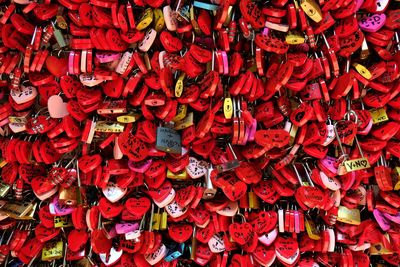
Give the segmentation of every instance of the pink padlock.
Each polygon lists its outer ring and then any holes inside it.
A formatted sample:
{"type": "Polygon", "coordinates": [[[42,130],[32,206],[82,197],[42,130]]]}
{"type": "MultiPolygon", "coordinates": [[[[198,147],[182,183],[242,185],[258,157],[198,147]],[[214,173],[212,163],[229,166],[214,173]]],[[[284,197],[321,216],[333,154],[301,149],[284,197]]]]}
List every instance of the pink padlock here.
{"type": "Polygon", "coordinates": [[[55,196],[52,201],[53,202],[49,204],[49,209],[51,214],[58,216],[62,216],[71,214],[73,212],[74,208],[73,206],[63,205],[65,204],[60,203],[59,198],[58,196],[55,196]]]}
{"type": "Polygon", "coordinates": [[[128,165],[129,169],[135,172],[143,173],[147,171],[150,167],[152,163],[152,159],[147,159],[147,160],[140,162],[137,163],[132,161],[128,161],[128,165]]]}
{"type": "Polygon", "coordinates": [[[386,231],[390,229],[391,228],[390,223],[379,210],[375,209],[373,210],[373,214],[376,220],[383,231],[386,231]]]}
{"type": "Polygon", "coordinates": [[[373,15],[368,15],[360,19],[359,24],[360,29],[367,32],[375,32],[382,28],[384,26],[386,19],[386,15],[384,14],[371,14],[373,15]]]}
{"type": "Polygon", "coordinates": [[[139,229],[139,224],[137,223],[117,223],[115,226],[116,233],[119,234],[125,234],[136,230],[139,229]]]}

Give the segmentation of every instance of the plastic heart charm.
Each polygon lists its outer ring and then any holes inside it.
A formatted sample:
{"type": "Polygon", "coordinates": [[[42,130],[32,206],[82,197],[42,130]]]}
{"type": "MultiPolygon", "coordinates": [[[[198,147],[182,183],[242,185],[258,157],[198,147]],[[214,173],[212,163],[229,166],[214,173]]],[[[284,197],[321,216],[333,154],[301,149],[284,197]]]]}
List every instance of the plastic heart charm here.
{"type": "Polygon", "coordinates": [[[58,58],[54,56],[48,56],[46,60],[46,67],[48,71],[52,74],[57,77],[60,77],[66,74],[67,74],[68,68],[68,58],[58,58]]]}
{"type": "Polygon", "coordinates": [[[68,115],[69,115],[69,113],[67,109],[67,103],[63,101],[63,99],[58,95],[52,95],[54,96],[50,96],[48,100],[47,105],[50,116],[50,117],[55,118],[62,118],[68,115]]]}

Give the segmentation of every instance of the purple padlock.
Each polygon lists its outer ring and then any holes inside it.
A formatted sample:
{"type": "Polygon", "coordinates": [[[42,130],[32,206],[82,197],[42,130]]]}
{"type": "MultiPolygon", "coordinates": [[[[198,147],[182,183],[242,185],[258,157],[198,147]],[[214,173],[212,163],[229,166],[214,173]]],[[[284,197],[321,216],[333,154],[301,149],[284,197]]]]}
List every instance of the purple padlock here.
{"type": "Polygon", "coordinates": [[[361,18],[359,22],[359,26],[361,30],[368,32],[375,32],[382,28],[384,26],[386,19],[386,15],[384,14],[372,14],[361,18]]]}

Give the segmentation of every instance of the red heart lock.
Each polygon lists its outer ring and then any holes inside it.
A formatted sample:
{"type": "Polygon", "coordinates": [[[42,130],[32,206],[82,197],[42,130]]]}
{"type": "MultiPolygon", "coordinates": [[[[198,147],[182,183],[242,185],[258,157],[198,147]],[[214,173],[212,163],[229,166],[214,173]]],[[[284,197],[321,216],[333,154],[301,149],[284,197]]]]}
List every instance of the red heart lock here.
{"type": "Polygon", "coordinates": [[[134,215],[139,219],[150,209],[151,203],[149,199],[145,197],[140,197],[142,198],[129,198],[125,203],[125,207],[130,213],[134,215]]]}
{"type": "Polygon", "coordinates": [[[202,228],[198,228],[196,231],[196,234],[195,238],[200,242],[204,244],[207,244],[208,242],[216,232],[215,230],[214,223],[209,223],[206,227],[202,228]]]}
{"type": "Polygon", "coordinates": [[[60,78],[60,86],[62,90],[67,98],[71,98],[75,97],[77,92],[82,90],[83,89],[83,85],[77,80],[72,77],[72,76],[65,75],[60,78]]]}
{"type": "MultiPolygon", "coordinates": [[[[351,144],[355,137],[357,133],[357,126],[354,122],[350,121],[340,121],[336,124],[336,128],[340,139],[342,143],[347,144],[351,144]]],[[[337,142],[336,139],[335,142],[337,142]]]]}
{"type": "Polygon", "coordinates": [[[250,241],[252,237],[253,228],[251,224],[249,223],[234,223],[229,226],[229,233],[232,239],[236,242],[241,245],[243,245],[250,241]]]}
{"type": "Polygon", "coordinates": [[[275,189],[274,189],[272,180],[263,180],[258,183],[253,185],[252,188],[255,194],[263,200],[266,201],[272,196],[276,193],[275,189]]]}
{"type": "Polygon", "coordinates": [[[147,193],[154,201],[160,202],[166,198],[170,193],[172,189],[172,185],[170,181],[166,180],[165,180],[162,185],[158,188],[149,188],[143,192],[147,193]]]}
{"type": "Polygon", "coordinates": [[[204,225],[208,222],[209,222],[211,215],[209,211],[205,209],[204,205],[198,205],[196,209],[192,209],[188,212],[190,216],[197,225],[204,225]]]}
{"type": "Polygon", "coordinates": [[[121,95],[124,88],[124,79],[119,76],[116,77],[116,78],[111,81],[106,81],[106,82],[102,84],[103,91],[105,95],[114,98],[119,98],[121,95]]]}
{"type": "Polygon", "coordinates": [[[192,185],[190,185],[190,186],[182,188],[176,191],[175,201],[182,207],[185,207],[189,205],[192,201],[196,195],[196,188],[192,185]]]}
{"type": "Polygon", "coordinates": [[[91,236],[91,245],[93,249],[94,252],[98,254],[101,253],[109,253],[110,250],[112,246],[112,240],[107,238],[106,234],[104,233],[106,232],[101,229],[96,229],[92,231],[91,236]]]}
{"type": "Polygon", "coordinates": [[[68,239],[69,249],[70,249],[75,252],[81,250],[84,246],[89,238],[89,237],[88,233],[84,230],[79,230],[73,229],[68,235],[68,239]]]}
{"type": "Polygon", "coordinates": [[[235,173],[238,177],[240,179],[244,182],[248,184],[252,184],[251,183],[255,184],[259,183],[262,177],[261,171],[259,170],[255,164],[250,162],[244,161],[245,162],[241,162],[239,167],[235,168],[235,173]]]}
{"type": "Polygon", "coordinates": [[[276,227],[278,220],[278,214],[274,211],[262,211],[260,212],[259,212],[257,217],[255,220],[251,221],[251,224],[255,232],[260,235],[264,233],[268,233],[269,232],[276,227]]]}
{"type": "MultiPolygon", "coordinates": [[[[167,156],[167,158],[166,165],[168,169],[169,170],[173,172],[178,172],[184,170],[190,163],[190,159],[188,154],[184,154],[186,155],[176,158],[170,155],[167,156]]],[[[192,174],[195,176],[196,176],[196,174],[192,174]]]]}
{"type": "Polygon", "coordinates": [[[311,208],[319,207],[323,207],[324,203],[323,202],[325,198],[325,195],[323,191],[316,187],[306,186],[301,186],[296,190],[295,197],[298,202],[303,203],[308,207],[311,208]]]}
{"type": "Polygon", "coordinates": [[[167,52],[172,53],[177,52],[181,50],[183,45],[182,44],[181,40],[176,37],[175,37],[168,31],[163,31],[160,35],[160,40],[163,46],[167,52]]]}
{"type": "Polygon", "coordinates": [[[195,253],[196,257],[197,257],[207,262],[212,258],[213,254],[210,249],[208,245],[206,244],[198,244],[197,248],[196,246],[196,251],[195,253]]]}
{"type": "Polygon", "coordinates": [[[193,233],[193,227],[189,224],[174,224],[168,227],[168,233],[171,239],[178,243],[183,243],[190,239],[193,233]]]}
{"type": "Polygon", "coordinates": [[[61,230],[58,228],[47,228],[41,224],[40,224],[35,227],[35,235],[37,239],[41,242],[46,242],[54,238],[59,234],[61,230]]]}
{"type": "Polygon", "coordinates": [[[98,204],[99,210],[100,212],[103,217],[109,219],[109,218],[113,218],[119,215],[122,211],[124,207],[121,203],[112,203],[109,201],[104,197],[102,197],[99,202],[99,206],[98,204]]]}
{"type": "Polygon", "coordinates": [[[276,251],[272,248],[267,248],[266,246],[259,244],[256,248],[254,252],[251,254],[253,255],[255,260],[260,264],[264,266],[270,266],[274,261],[276,257],[275,252],[276,251]]]}
{"type": "Polygon", "coordinates": [[[124,132],[119,135],[118,142],[120,148],[122,153],[127,156],[131,160],[135,162],[141,161],[145,159],[149,153],[149,149],[145,143],[138,138],[133,136],[130,132],[124,132]]]}
{"type": "Polygon", "coordinates": [[[288,132],[284,130],[260,130],[255,133],[255,141],[258,145],[270,147],[276,147],[280,148],[285,146],[289,144],[289,142],[290,136],[288,132]]]}
{"type": "Polygon", "coordinates": [[[250,0],[244,0],[246,1],[241,1],[239,2],[239,6],[241,13],[246,21],[247,21],[256,29],[258,29],[264,27],[265,21],[265,19],[262,13],[261,9],[258,8],[256,4],[250,0]]]}
{"type": "Polygon", "coordinates": [[[41,176],[36,176],[31,182],[31,186],[36,196],[48,196],[45,198],[47,198],[57,192],[57,188],[55,184],[52,183],[48,178],[41,176]],[[46,195],[49,194],[51,195],[49,196],[46,195]]]}
{"type": "Polygon", "coordinates": [[[162,185],[166,178],[166,177],[165,173],[161,173],[160,175],[156,176],[144,176],[144,181],[147,185],[148,187],[153,188],[158,188],[162,185]]]}
{"type": "Polygon", "coordinates": [[[242,198],[247,192],[247,184],[239,180],[233,184],[224,186],[222,190],[227,198],[232,201],[236,201],[242,198]]]}
{"type": "Polygon", "coordinates": [[[136,263],[135,263],[133,258],[132,255],[128,254],[129,253],[124,253],[121,257],[119,263],[120,265],[118,266],[131,267],[137,267],[136,263]]]}
{"type": "Polygon", "coordinates": [[[58,58],[54,56],[48,56],[46,60],[46,67],[47,69],[50,73],[58,78],[59,78],[62,76],[67,74],[68,70],[68,58],[58,58]]]}
{"type": "Polygon", "coordinates": [[[78,160],[79,168],[83,173],[87,173],[99,167],[102,161],[102,157],[98,154],[94,154],[96,155],[85,155],[83,156],[78,160]]]}
{"type": "Polygon", "coordinates": [[[296,255],[296,251],[299,249],[298,244],[296,240],[292,238],[284,238],[280,236],[278,236],[275,241],[274,245],[275,247],[275,251],[279,253],[282,256],[287,259],[289,259],[296,255]]]}
{"type": "Polygon", "coordinates": [[[150,178],[153,178],[159,176],[163,174],[165,175],[166,170],[166,166],[165,161],[161,160],[153,160],[149,168],[144,174],[150,178]]]}
{"type": "Polygon", "coordinates": [[[41,223],[44,227],[51,228],[55,227],[54,226],[54,215],[50,213],[49,206],[50,205],[46,205],[42,207],[41,207],[39,211],[39,216],[41,223]]]}

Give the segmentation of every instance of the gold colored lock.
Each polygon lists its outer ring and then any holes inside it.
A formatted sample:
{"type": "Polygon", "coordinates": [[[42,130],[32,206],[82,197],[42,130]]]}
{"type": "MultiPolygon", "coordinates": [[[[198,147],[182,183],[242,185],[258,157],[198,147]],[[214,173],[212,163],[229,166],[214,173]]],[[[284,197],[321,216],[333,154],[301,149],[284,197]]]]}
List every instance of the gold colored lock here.
{"type": "Polygon", "coordinates": [[[2,180],[0,180],[0,198],[4,198],[7,195],[11,188],[11,185],[10,185],[6,183],[2,180]]]}
{"type": "Polygon", "coordinates": [[[114,121],[99,121],[97,122],[96,123],[95,130],[96,132],[115,133],[120,133],[124,131],[124,127],[126,127],[122,124],[114,121]]]}
{"type": "Polygon", "coordinates": [[[189,10],[189,14],[190,20],[191,23],[193,28],[196,35],[201,35],[201,33],[202,33],[195,17],[194,9],[193,5],[192,5],[189,10]]]}
{"type": "Polygon", "coordinates": [[[54,219],[54,227],[57,228],[61,228],[66,227],[73,226],[72,220],[71,220],[70,216],[55,216],[54,219]]]}
{"type": "Polygon", "coordinates": [[[137,25],[136,24],[136,29],[140,31],[141,31],[145,29],[152,23],[153,19],[153,9],[148,7],[142,15],[137,25]]]}
{"type": "Polygon", "coordinates": [[[7,163],[8,162],[4,160],[6,159],[0,158],[0,168],[3,168],[7,163]]]}
{"type": "Polygon", "coordinates": [[[167,178],[174,179],[184,180],[188,179],[189,175],[188,177],[186,170],[184,169],[180,171],[175,173],[169,170],[167,172],[167,178]]]}
{"type": "Polygon", "coordinates": [[[371,79],[372,77],[372,75],[368,69],[364,66],[358,63],[353,63],[353,67],[355,68],[357,72],[365,78],[367,79],[371,79]]]}
{"type": "Polygon", "coordinates": [[[256,194],[252,191],[248,192],[249,208],[252,209],[259,209],[260,207],[259,199],[258,198],[256,194]]]}
{"type": "Polygon", "coordinates": [[[141,116],[140,114],[136,113],[130,113],[120,116],[117,117],[117,121],[120,123],[132,123],[137,121],[141,116]]]}
{"type": "Polygon", "coordinates": [[[360,225],[361,221],[360,214],[360,210],[358,209],[348,209],[347,207],[343,206],[339,206],[337,220],[338,221],[349,224],[356,225],[360,225]]]}
{"type": "Polygon", "coordinates": [[[385,247],[384,247],[383,243],[374,243],[376,244],[371,244],[371,246],[369,250],[371,256],[372,255],[389,255],[395,253],[389,249],[385,247]]]}
{"type": "Polygon", "coordinates": [[[185,77],[186,77],[186,74],[185,73],[181,73],[180,76],[179,76],[175,86],[175,97],[179,98],[182,94],[183,92],[184,86],[183,82],[185,77]]]}
{"type": "Polygon", "coordinates": [[[394,169],[393,167],[392,174],[392,178],[394,182],[395,180],[394,186],[394,190],[400,190],[400,167],[395,167],[394,169]]]}
{"type": "Polygon", "coordinates": [[[228,93],[224,99],[223,107],[224,117],[227,119],[231,119],[233,115],[233,103],[232,99],[228,93]]]}
{"type": "Polygon", "coordinates": [[[319,230],[316,227],[316,226],[314,222],[310,217],[309,215],[307,216],[305,216],[305,225],[306,231],[310,239],[315,240],[320,240],[321,236],[320,238],[319,230]]]}
{"type": "Polygon", "coordinates": [[[2,211],[6,213],[9,217],[16,219],[20,219],[22,217],[27,215],[33,208],[35,203],[33,201],[25,200],[27,201],[19,202],[9,202],[5,204],[2,208],[2,211]]]}
{"type": "Polygon", "coordinates": [[[286,35],[285,39],[288,44],[293,45],[301,44],[305,42],[305,38],[304,35],[296,31],[288,31],[290,32],[286,35]]]}
{"type": "Polygon", "coordinates": [[[63,30],[66,30],[68,27],[68,25],[63,16],[57,15],[56,18],[56,23],[57,27],[58,27],[63,30]]]}
{"type": "Polygon", "coordinates": [[[387,121],[389,120],[389,118],[387,114],[385,109],[383,108],[379,108],[375,109],[370,109],[369,111],[371,115],[373,124],[375,124],[387,121]]]}
{"type": "Polygon", "coordinates": [[[36,212],[37,206],[38,208],[38,203],[34,203],[33,207],[32,208],[29,213],[23,216],[19,216],[18,220],[33,220],[34,218],[34,216],[36,212]]]}
{"type": "Polygon", "coordinates": [[[301,8],[302,8],[306,15],[312,19],[314,21],[318,23],[319,22],[322,20],[322,13],[320,8],[318,4],[313,0],[301,0],[300,3],[301,8]]]}
{"type": "Polygon", "coordinates": [[[157,211],[157,212],[153,214],[152,229],[157,231],[160,230],[161,216],[159,207],[157,211]]]}
{"type": "Polygon", "coordinates": [[[159,32],[164,28],[165,24],[165,22],[162,10],[160,9],[154,9],[153,14],[154,12],[154,29],[158,32],[159,32]]]}
{"type": "Polygon", "coordinates": [[[59,193],[59,199],[62,204],[68,205],[72,206],[77,204],[77,188],[74,186],[72,186],[68,188],[60,188],[59,193]]]}
{"type": "Polygon", "coordinates": [[[174,127],[175,130],[182,130],[189,127],[193,125],[193,112],[190,112],[185,118],[180,121],[176,121],[174,127]]]}
{"type": "Polygon", "coordinates": [[[187,105],[179,105],[178,108],[177,114],[175,116],[172,120],[174,122],[178,122],[182,120],[186,117],[187,111],[187,105]]]}
{"type": "Polygon", "coordinates": [[[56,241],[50,241],[45,244],[42,250],[42,254],[41,259],[43,261],[52,261],[54,260],[63,258],[63,255],[64,243],[60,240],[56,241]]]}
{"type": "Polygon", "coordinates": [[[168,214],[164,209],[162,213],[161,214],[160,230],[162,231],[167,229],[167,222],[168,214]]]}

